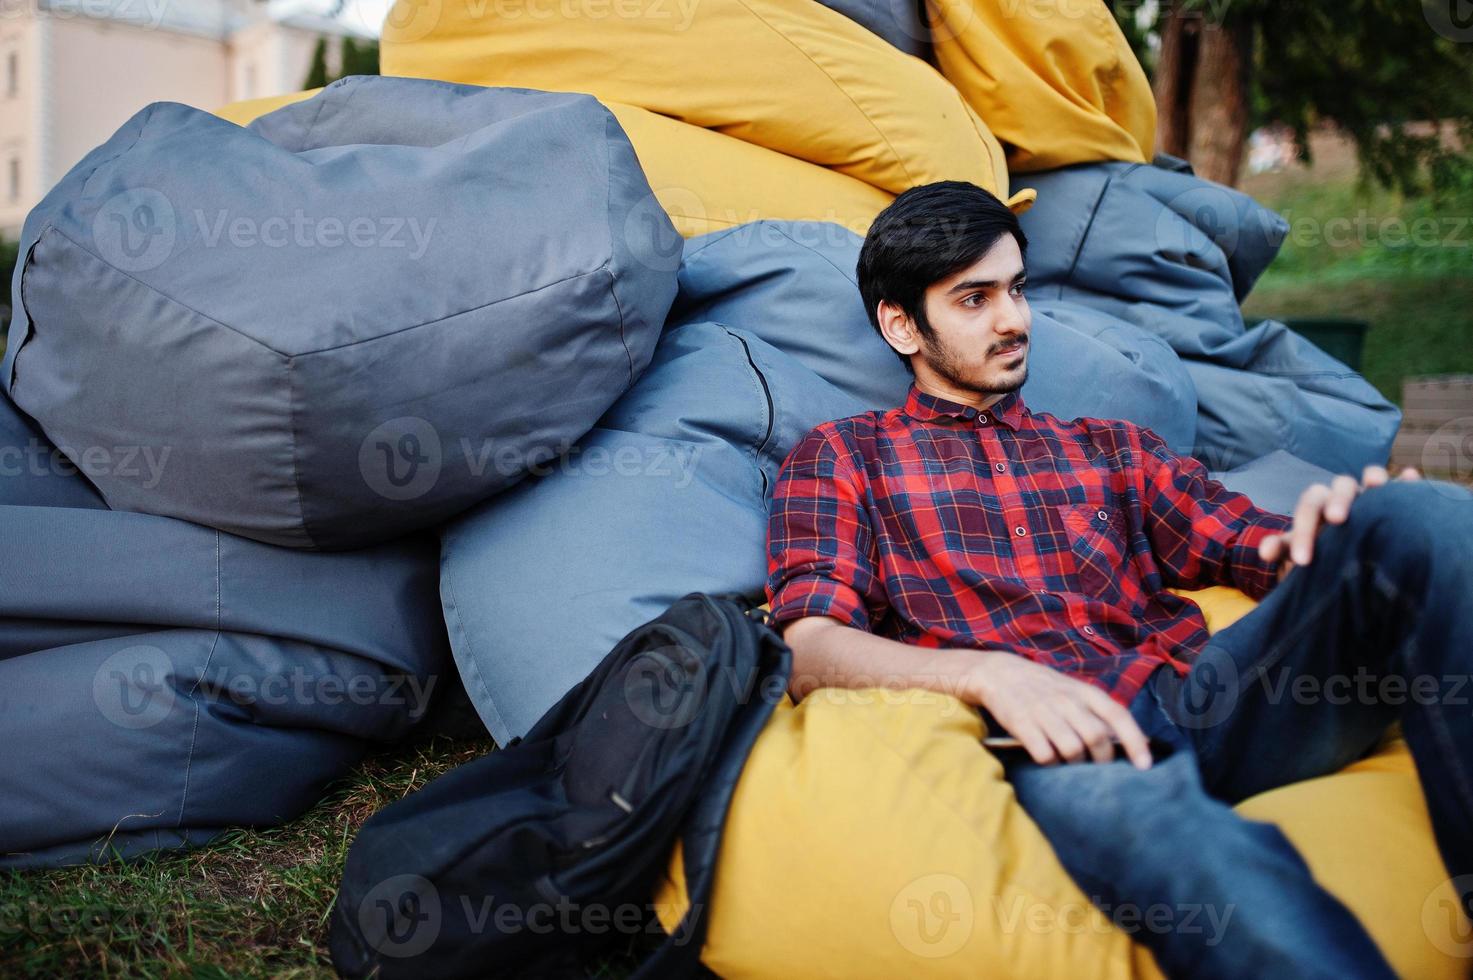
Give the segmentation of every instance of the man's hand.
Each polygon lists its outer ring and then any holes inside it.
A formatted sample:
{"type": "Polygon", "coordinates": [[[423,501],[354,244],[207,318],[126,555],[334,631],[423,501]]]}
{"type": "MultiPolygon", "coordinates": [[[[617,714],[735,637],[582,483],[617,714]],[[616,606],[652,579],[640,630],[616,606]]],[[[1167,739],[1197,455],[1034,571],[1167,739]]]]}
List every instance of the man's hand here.
{"type": "Polygon", "coordinates": [[[1147,740],[1130,712],[1098,688],[1006,651],[982,652],[971,676],[966,699],[987,709],[1002,726],[1022,743],[1032,759],[1039,764],[1082,761],[1109,762],[1115,757],[1114,743],[1117,739],[1130,761],[1139,769],[1150,768],[1152,760],[1147,740]]]}
{"type": "MultiPolygon", "coordinates": [[[[1292,527],[1288,532],[1267,537],[1260,543],[1259,554],[1266,563],[1280,562],[1279,579],[1283,578],[1293,567],[1307,565],[1312,561],[1314,540],[1325,524],[1342,524],[1347,520],[1354,499],[1364,490],[1386,484],[1390,478],[1387,470],[1380,466],[1365,467],[1360,484],[1349,476],[1337,476],[1329,485],[1316,484],[1303,491],[1292,516],[1292,527]]],[[[1415,480],[1421,477],[1415,469],[1405,468],[1398,475],[1397,480],[1415,480]]]]}

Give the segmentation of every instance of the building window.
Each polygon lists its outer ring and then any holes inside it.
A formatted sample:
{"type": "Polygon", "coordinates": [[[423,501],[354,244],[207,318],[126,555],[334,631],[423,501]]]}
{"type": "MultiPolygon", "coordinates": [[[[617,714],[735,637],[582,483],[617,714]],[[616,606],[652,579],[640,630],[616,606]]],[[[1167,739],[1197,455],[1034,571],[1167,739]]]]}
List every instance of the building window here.
{"type": "Polygon", "coordinates": [[[18,201],[20,197],[20,162],[18,158],[12,157],[9,162],[8,169],[8,195],[10,202],[18,201]]]}
{"type": "Polygon", "coordinates": [[[11,51],[6,54],[5,83],[6,97],[14,97],[18,94],[19,86],[19,57],[17,52],[11,51]]]}

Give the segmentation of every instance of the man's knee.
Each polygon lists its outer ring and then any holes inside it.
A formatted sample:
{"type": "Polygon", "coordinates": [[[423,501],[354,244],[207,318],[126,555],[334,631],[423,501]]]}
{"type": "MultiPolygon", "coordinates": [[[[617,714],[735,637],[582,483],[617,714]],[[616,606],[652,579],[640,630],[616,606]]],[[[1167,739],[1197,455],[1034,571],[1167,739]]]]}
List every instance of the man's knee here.
{"type": "Polygon", "coordinates": [[[1383,560],[1408,559],[1408,570],[1415,570],[1418,564],[1439,555],[1460,556],[1468,552],[1468,542],[1473,532],[1473,494],[1464,488],[1438,481],[1419,480],[1415,481],[1397,481],[1365,491],[1353,504],[1346,526],[1328,531],[1360,543],[1362,553],[1369,557],[1383,560]]]}

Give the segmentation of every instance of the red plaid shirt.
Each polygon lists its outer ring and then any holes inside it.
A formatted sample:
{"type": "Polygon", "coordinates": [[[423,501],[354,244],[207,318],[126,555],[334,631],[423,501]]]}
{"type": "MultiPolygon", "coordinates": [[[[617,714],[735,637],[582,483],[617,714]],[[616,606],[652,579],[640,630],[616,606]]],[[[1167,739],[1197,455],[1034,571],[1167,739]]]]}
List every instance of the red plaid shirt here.
{"type": "Polygon", "coordinates": [[[1068,422],[1028,411],[1017,393],[1006,396],[985,412],[912,388],[903,408],[863,414],[820,425],[799,442],[779,469],[769,527],[767,595],[777,622],[818,615],[917,646],[1008,650],[1096,685],[1127,704],[1155,668],[1164,664],[1183,674],[1209,636],[1197,605],[1166,590],[1224,584],[1261,598],[1276,582],[1276,570],[1259,559],[1256,548],[1264,535],[1288,529],[1289,519],[1260,510],[1211,479],[1200,462],[1172,453],[1154,433],[1129,422],[1083,418],[1068,422]]]}

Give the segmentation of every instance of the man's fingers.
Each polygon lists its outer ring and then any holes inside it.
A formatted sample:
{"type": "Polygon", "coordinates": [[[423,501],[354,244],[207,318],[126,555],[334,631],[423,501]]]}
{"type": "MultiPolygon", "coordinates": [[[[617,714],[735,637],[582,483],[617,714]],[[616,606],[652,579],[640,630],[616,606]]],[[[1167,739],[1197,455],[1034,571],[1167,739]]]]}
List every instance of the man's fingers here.
{"type": "Polygon", "coordinates": [[[1091,708],[1113,732],[1126,756],[1137,769],[1149,769],[1153,762],[1148,740],[1129,710],[1098,689],[1091,688],[1091,708]]]}
{"type": "Polygon", "coordinates": [[[1066,762],[1078,762],[1084,759],[1086,752],[1084,742],[1065,718],[1051,706],[1040,711],[1036,719],[1061,759],[1066,762]]]}
{"type": "Polygon", "coordinates": [[[1296,565],[1306,565],[1310,563],[1314,538],[1318,530],[1323,510],[1331,492],[1329,486],[1317,484],[1305,490],[1296,507],[1290,532],[1290,556],[1296,565]]]}
{"type": "Polygon", "coordinates": [[[1413,481],[1420,480],[1422,476],[1419,470],[1413,467],[1405,467],[1398,473],[1397,480],[1402,481],[1413,481]]]}
{"type": "Polygon", "coordinates": [[[1009,732],[1020,741],[1032,760],[1039,765],[1049,765],[1058,762],[1058,757],[1053,746],[1038,726],[1030,721],[1020,723],[1015,727],[1008,728],[1009,732]]]}
{"type": "Polygon", "coordinates": [[[1385,467],[1377,465],[1371,465],[1364,468],[1361,481],[1363,487],[1370,488],[1383,485],[1389,481],[1389,473],[1385,467]]]}
{"type": "Polygon", "coordinates": [[[1008,711],[1006,712],[994,712],[994,717],[1005,732],[1018,740],[1034,762],[1041,765],[1047,765],[1057,762],[1058,758],[1051,743],[1036,723],[1030,711],[1008,711]]]}
{"type": "Polygon", "coordinates": [[[1262,539],[1259,548],[1260,559],[1266,563],[1277,563],[1283,560],[1286,538],[1281,534],[1272,534],[1262,539]]]}
{"type": "Polygon", "coordinates": [[[1115,758],[1114,743],[1110,727],[1091,708],[1087,702],[1083,701],[1072,706],[1066,715],[1066,719],[1083,742],[1091,760],[1096,763],[1108,763],[1115,758]]]}
{"type": "Polygon", "coordinates": [[[1351,476],[1341,475],[1334,478],[1330,487],[1330,494],[1323,510],[1324,518],[1328,523],[1341,524],[1348,518],[1352,505],[1361,488],[1351,476]]]}

